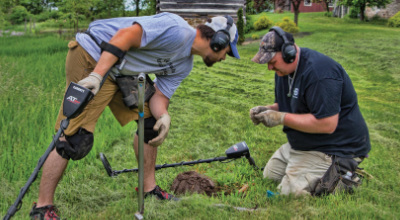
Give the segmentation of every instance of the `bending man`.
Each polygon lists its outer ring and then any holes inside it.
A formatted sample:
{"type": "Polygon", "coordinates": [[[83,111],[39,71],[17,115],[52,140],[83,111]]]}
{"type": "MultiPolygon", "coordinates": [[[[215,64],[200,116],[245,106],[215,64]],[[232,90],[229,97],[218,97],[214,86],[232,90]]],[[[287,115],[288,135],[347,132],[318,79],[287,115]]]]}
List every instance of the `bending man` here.
{"type": "MultiPolygon", "coordinates": [[[[110,68],[116,64],[121,70],[122,75],[135,75],[141,72],[148,74],[152,73],[156,75],[155,84],[155,92],[145,105],[144,115],[145,121],[144,172],[144,188],[145,196],[151,195],[163,200],[177,200],[174,196],[164,191],[156,185],[155,174],[155,165],[157,153],[157,147],[162,144],[168,133],[171,119],[168,113],[169,100],[183,79],[188,76],[193,66],[193,55],[201,56],[206,66],[211,66],[215,63],[224,60],[227,54],[240,59],[236,46],[238,35],[237,29],[231,17],[216,17],[209,19],[205,25],[200,25],[195,29],[179,16],[168,13],[162,13],[153,16],[143,17],[132,17],[98,20],[91,23],[87,31],[76,35],[76,40],[69,43],[69,50],[66,61],[66,79],[67,85],[72,81],[91,89],[95,96],[83,112],[76,118],[71,120],[68,128],[65,132],[65,136],[58,141],[56,148],[49,156],[43,168],[39,192],[39,199],[32,209],[30,214],[33,219],[42,219],[49,216],[55,216],[50,219],[59,219],[54,210],[53,200],[56,187],[70,159],[79,160],[88,154],[93,144],[93,133],[98,119],[106,106],[110,106],[111,111],[122,126],[133,120],[138,120],[138,109],[125,106],[122,93],[114,80],[117,76],[106,78],[103,86],[99,88],[103,77],[110,68]],[[118,64],[124,58],[124,62],[118,64]]],[[[61,108],[56,125],[57,130],[63,117],[61,108]]],[[[138,138],[136,134],[134,142],[134,148],[137,157],[138,138]]]]}

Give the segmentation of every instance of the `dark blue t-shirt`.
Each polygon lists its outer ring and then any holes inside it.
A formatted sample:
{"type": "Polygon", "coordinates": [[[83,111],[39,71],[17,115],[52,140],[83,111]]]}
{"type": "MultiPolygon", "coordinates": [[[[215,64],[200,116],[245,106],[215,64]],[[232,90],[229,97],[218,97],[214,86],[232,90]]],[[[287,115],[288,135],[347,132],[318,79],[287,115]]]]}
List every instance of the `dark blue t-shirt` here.
{"type": "Polygon", "coordinates": [[[339,121],[336,130],[331,134],[316,134],[306,133],[284,126],[283,130],[287,135],[288,140],[293,149],[308,151],[312,150],[343,157],[353,157],[366,156],[371,149],[368,129],[358,106],[357,96],[349,76],[340,64],[328,57],[316,51],[306,48],[301,48],[300,59],[292,88],[291,97],[287,95],[289,93],[288,76],[280,77],[275,74],[275,100],[279,105],[279,111],[299,114],[311,113],[318,119],[328,117],[339,113],[339,121]]]}

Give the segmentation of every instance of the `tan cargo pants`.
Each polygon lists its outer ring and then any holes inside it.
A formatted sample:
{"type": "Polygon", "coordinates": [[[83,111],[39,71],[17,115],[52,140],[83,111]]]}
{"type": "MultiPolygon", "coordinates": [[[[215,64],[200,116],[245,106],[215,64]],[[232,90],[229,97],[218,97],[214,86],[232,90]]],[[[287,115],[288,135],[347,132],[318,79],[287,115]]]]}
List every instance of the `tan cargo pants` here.
{"type": "MultiPolygon", "coordinates": [[[[109,106],[113,114],[120,124],[123,126],[134,120],[138,120],[138,109],[134,109],[132,110],[125,106],[122,99],[122,95],[120,91],[118,91],[118,87],[111,77],[108,77],[100,90],[85,108],[83,112],[77,117],[70,120],[70,124],[65,132],[66,135],[72,135],[81,127],[90,132],[94,133],[96,123],[101,114],[104,110],[106,106],[109,106]]],[[[76,41],[71,41],[68,45],[69,49],[66,60],[66,87],[67,89],[71,81],[76,83],[90,74],[94,69],[97,63],[76,41]]],[[[63,114],[63,104],[61,104],[58,117],[56,122],[55,129],[59,129],[61,120],[65,118],[63,114]]],[[[151,117],[151,113],[147,103],[145,103],[144,114],[144,118],[151,117]]]]}
{"type": "Polygon", "coordinates": [[[305,151],[293,150],[290,144],[286,143],[281,146],[273,155],[268,162],[264,170],[264,178],[268,178],[280,182],[278,189],[280,193],[286,195],[290,194],[301,195],[310,195],[310,193],[315,187],[318,181],[326,172],[331,165],[332,161],[331,156],[325,154],[317,151],[305,151]]]}

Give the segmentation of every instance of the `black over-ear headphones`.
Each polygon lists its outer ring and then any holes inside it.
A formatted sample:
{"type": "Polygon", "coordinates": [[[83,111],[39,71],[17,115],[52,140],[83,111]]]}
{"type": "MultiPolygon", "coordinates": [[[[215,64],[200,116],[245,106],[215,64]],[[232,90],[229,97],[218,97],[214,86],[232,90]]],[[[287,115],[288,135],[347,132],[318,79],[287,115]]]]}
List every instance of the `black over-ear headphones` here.
{"type": "Polygon", "coordinates": [[[294,44],[295,43],[289,42],[289,41],[286,37],[286,36],[285,32],[279,27],[275,26],[270,29],[271,32],[272,30],[274,31],[282,38],[284,42],[281,48],[282,55],[283,59],[286,63],[293,63],[296,57],[297,50],[294,44]]]}
{"type": "Polygon", "coordinates": [[[231,16],[227,15],[223,16],[226,18],[227,18],[227,27],[224,29],[218,30],[213,36],[210,42],[210,47],[211,47],[213,51],[218,52],[225,48],[229,45],[230,41],[230,37],[229,30],[232,26],[233,24],[233,19],[231,16]]]}

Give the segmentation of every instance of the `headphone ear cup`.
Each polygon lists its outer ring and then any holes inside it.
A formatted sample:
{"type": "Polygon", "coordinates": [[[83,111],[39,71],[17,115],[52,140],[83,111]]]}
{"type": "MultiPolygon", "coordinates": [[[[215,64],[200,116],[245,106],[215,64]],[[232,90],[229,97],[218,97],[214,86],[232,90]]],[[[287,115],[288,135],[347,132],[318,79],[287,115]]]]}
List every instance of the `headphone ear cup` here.
{"type": "Polygon", "coordinates": [[[293,63],[296,57],[297,51],[296,47],[292,44],[289,44],[287,43],[282,45],[282,54],[283,60],[287,63],[293,63]]]}
{"type": "Polygon", "coordinates": [[[220,30],[215,33],[210,42],[210,46],[214,52],[218,52],[227,47],[230,41],[230,36],[224,31],[220,30]]]}

